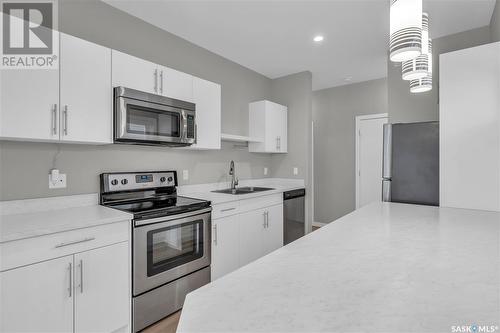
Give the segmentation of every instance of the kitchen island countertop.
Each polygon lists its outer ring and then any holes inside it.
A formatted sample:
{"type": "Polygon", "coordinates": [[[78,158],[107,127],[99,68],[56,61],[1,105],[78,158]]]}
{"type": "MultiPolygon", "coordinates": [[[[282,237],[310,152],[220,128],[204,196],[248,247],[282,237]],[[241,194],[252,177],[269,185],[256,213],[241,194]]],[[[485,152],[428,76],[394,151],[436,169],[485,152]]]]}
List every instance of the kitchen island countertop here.
{"type": "Polygon", "coordinates": [[[500,322],[500,213],[391,203],[372,203],[272,253],[189,294],[186,299],[177,332],[451,332],[459,326],[487,326],[497,333],[500,322]]]}

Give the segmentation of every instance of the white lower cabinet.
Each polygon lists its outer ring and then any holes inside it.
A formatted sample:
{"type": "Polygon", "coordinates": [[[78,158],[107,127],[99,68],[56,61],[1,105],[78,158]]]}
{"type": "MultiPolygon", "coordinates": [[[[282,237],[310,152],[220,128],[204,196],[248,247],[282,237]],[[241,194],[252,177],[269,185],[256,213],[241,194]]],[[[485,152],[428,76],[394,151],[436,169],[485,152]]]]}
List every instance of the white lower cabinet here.
{"type": "MultiPolygon", "coordinates": [[[[0,332],[64,332],[77,333],[100,332],[129,332],[131,302],[129,250],[128,236],[122,231],[127,231],[129,222],[125,222],[96,227],[88,228],[51,235],[43,236],[0,244],[0,253],[7,262],[16,264],[15,268],[0,271],[0,332]],[[50,247],[53,259],[32,263],[26,265],[25,259],[32,256],[29,252],[31,248],[54,241],[50,247]],[[105,230],[114,231],[121,242],[103,244],[106,240],[105,230]],[[24,249],[17,254],[18,260],[11,259],[13,248],[24,249]],[[88,233],[92,233],[95,228],[95,237],[84,237],[88,233]]],[[[48,252],[40,246],[39,253],[47,258],[48,252]]]]}
{"type": "Polygon", "coordinates": [[[73,332],[73,290],[72,286],[73,274],[73,255],[63,257],[23,267],[0,273],[0,332],[73,332]]]}
{"type": "Polygon", "coordinates": [[[129,288],[128,283],[129,279],[128,264],[128,242],[121,243],[81,253],[75,255],[75,332],[112,332],[127,325],[129,318],[129,288]]]}
{"type": "Polygon", "coordinates": [[[236,270],[239,266],[239,247],[240,247],[238,235],[239,235],[239,229],[238,216],[236,215],[220,218],[212,221],[212,236],[211,259],[211,278],[214,280],[232,271],[236,270]]]}
{"type": "Polygon", "coordinates": [[[252,199],[245,199],[240,201],[240,205],[233,207],[228,207],[224,204],[214,206],[212,226],[211,278],[214,280],[241,267],[283,246],[283,207],[281,194],[252,199]],[[231,216],[219,215],[222,214],[232,214],[231,216]]]}

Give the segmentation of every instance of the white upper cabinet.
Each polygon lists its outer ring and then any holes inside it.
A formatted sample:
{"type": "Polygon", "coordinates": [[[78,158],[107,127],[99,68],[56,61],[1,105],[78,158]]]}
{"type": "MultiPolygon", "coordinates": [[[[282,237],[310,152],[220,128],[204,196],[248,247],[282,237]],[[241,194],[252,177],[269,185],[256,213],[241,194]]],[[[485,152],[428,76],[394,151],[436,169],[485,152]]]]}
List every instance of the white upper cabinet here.
{"type": "Polygon", "coordinates": [[[127,54],[112,49],[112,88],[120,86],[138,90],[149,93],[156,94],[160,94],[159,75],[159,66],[153,63],[127,54]]]}
{"type": "Polygon", "coordinates": [[[164,96],[172,98],[190,102],[194,102],[193,97],[193,76],[164,66],[159,66],[159,84],[160,94],[164,96]]]}
{"type": "Polygon", "coordinates": [[[146,60],[113,50],[112,55],[113,62],[112,69],[112,83],[113,87],[122,86],[150,93],[190,102],[193,102],[193,76],[167,67],[150,62],[146,60]]]}
{"type": "Polygon", "coordinates": [[[500,207],[500,42],[448,53],[440,56],[440,206],[451,207],[499,211],[500,207]]]}
{"type": "Polygon", "coordinates": [[[20,140],[26,139],[34,141],[47,141],[59,139],[59,71],[56,69],[51,70],[41,69],[30,70],[12,69],[10,70],[0,70],[0,138],[20,140]]]}
{"type": "Polygon", "coordinates": [[[197,143],[188,148],[203,149],[221,149],[221,85],[195,77],[193,83],[194,102],[196,105],[196,123],[197,143]]]}
{"type": "Polygon", "coordinates": [[[111,49],[68,35],[61,33],[60,38],[61,43],[60,80],[60,107],[61,111],[60,124],[60,138],[64,141],[103,143],[112,143],[112,100],[111,77],[111,49]]]}
{"type": "Polygon", "coordinates": [[[287,107],[279,104],[264,100],[264,101],[253,102],[249,104],[249,136],[260,140],[260,142],[255,142],[249,143],[249,152],[272,153],[287,153],[287,107]]]}

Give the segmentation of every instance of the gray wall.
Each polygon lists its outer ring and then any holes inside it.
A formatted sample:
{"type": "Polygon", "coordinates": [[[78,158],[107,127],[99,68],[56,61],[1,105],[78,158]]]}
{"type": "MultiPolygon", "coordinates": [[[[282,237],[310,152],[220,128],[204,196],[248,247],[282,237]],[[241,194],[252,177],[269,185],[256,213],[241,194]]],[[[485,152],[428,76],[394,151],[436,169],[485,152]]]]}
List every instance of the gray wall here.
{"type": "Polygon", "coordinates": [[[490,25],[491,39],[492,42],[496,42],[500,41],[500,0],[497,0],[495,8],[492,17],[490,25]]]}
{"type": "Polygon", "coordinates": [[[314,149],[314,204],[315,221],[326,223],[330,222],[354,210],[355,206],[355,117],[359,115],[386,113],[388,108],[387,93],[387,81],[386,78],[321,90],[313,92],[314,149]]]}
{"type": "MultiPolygon", "coordinates": [[[[179,171],[184,168],[190,170],[190,180],[186,183],[200,183],[217,181],[226,176],[230,159],[235,159],[238,175],[242,178],[263,177],[263,167],[268,167],[274,175],[270,155],[249,153],[245,150],[233,148],[231,144],[225,144],[221,151],[184,151],[167,148],[155,148],[120,146],[116,145],[99,147],[83,145],[1,142],[0,147],[0,199],[5,200],[86,193],[98,192],[97,174],[104,171],[174,169],[179,171]],[[48,190],[48,173],[53,166],[69,176],[67,189],[57,190],[48,190]],[[55,164],[53,159],[58,149],[61,149],[55,164]]],[[[222,84],[222,132],[246,135],[248,131],[248,103],[259,99],[271,99],[271,80],[259,74],[164,31],[99,1],[90,0],[86,1],[65,0],[60,2],[60,30],[67,33],[168,66],[222,84]]]]}
{"type": "Polygon", "coordinates": [[[401,80],[401,66],[392,62],[388,59],[388,106],[390,122],[411,122],[437,120],[439,117],[438,112],[439,108],[438,104],[439,88],[439,54],[490,43],[490,28],[488,26],[480,28],[471,30],[439,38],[433,40],[433,89],[429,92],[417,94],[410,93],[408,81],[401,80]]]}
{"type": "Polygon", "coordinates": [[[311,161],[312,145],[311,125],[312,117],[312,76],[311,72],[302,72],[273,80],[271,88],[273,101],[288,106],[288,154],[273,154],[272,161],[273,176],[285,178],[298,178],[305,179],[307,195],[307,203],[306,207],[307,221],[311,221],[312,213],[311,199],[312,179],[312,165],[311,161]],[[293,175],[293,168],[298,167],[298,175],[293,175]]]}

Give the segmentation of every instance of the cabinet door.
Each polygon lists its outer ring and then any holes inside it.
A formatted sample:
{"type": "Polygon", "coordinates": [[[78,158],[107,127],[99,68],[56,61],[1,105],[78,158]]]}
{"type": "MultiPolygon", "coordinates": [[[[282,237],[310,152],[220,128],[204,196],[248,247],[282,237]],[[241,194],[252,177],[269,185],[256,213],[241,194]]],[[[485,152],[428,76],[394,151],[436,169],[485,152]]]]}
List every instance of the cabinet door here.
{"type": "Polygon", "coordinates": [[[129,279],[131,275],[129,268],[129,250],[128,241],[116,244],[74,255],[75,257],[75,333],[84,332],[112,332],[129,325],[130,298],[131,294],[129,283],[129,279]]]}
{"type": "Polygon", "coordinates": [[[260,209],[244,213],[239,216],[240,226],[240,231],[239,235],[240,243],[240,266],[245,265],[263,256],[266,252],[266,243],[264,240],[266,224],[266,217],[264,209],[260,209]]]}
{"type": "Polygon", "coordinates": [[[112,143],[112,100],[111,77],[111,49],[71,36],[61,33],[61,51],[60,78],[61,86],[60,90],[61,124],[61,139],[65,141],[71,141],[95,143],[112,143]]]}
{"type": "Polygon", "coordinates": [[[279,142],[282,131],[282,117],[281,106],[277,104],[270,102],[266,101],[265,122],[265,127],[266,135],[265,133],[266,147],[266,152],[280,152],[279,146],[279,142]]]}
{"type": "Polygon", "coordinates": [[[239,235],[239,226],[238,215],[231,216],[212,220],[212,236],[211,259],[211,277],[212,281],[232,271],[236,270],[239,266],[239,243],[238,239],[239,235]]]}
{"type": "Polygon", "coordinates": [[[280,126],[281,130],[279,136],[279,150],[282,154],[287,152],[287,107],[282,106],[280,118],[281,118],[280,122],[280,126]]]}
{"type": "Polygon", "coordinates": [[[269,253],[283,246],[283,204],[266,208],[268,221],[265,231],[264,242],[265,254],[269,253]]]}
{"type": "Polygon", "coordinates": [[[159,89],[159,66],[153,63],[127,54],[112,49],[112,83],[113,87],[121,86],[155,94],[160,94],[159,89]]]}
{"type": "Polygon", "coordinates": [[[160,66],[159,69],[160,70],[159,75],[160,84],[159,88],[162,95],[168,97],[185,101],[193,102],[193,76],[164,66],[160,66]]]}
{"type": "Polygon", "coordinates": [[[440,205],[447,207],[500,211],[500,206],[500,101],[500,43],[494,43],[441,55],[440,62],[440,205]]]}
{"type": "Polygon", "coordinates": [[[198,78],[194,78],[193,86],[194,100],[196,107],[197,143],[190,148],[205,149],[220,149],[221,145],[221,86],[218,84],[198,78]]]}
{"type": "Polygon", "coordinates": [[[73,293],[72,289],[73,281],[73,256],[68,256],[31,265],[0,273],[0,332],[73,332],[73,293]]]}
{"type": "Polygon", "coordinates": [[[48,140],[59,140],[58,120],[59,116],[58,104],[59,94],[59,71],[54,69],[52,70],[43,69],[35,70],[0,70],[0,137],[17,139],[48,140]]]}

